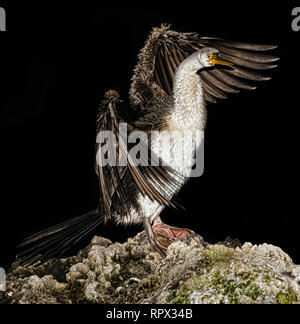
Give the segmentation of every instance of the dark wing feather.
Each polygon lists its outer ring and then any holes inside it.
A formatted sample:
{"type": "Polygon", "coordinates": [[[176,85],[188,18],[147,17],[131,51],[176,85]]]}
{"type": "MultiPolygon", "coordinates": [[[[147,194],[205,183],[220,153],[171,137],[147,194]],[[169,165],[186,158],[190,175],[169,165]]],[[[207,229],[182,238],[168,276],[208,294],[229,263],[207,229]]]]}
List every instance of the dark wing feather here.
{"type": "Polygon", "coordinates": [[[174,76],[176,69],[183,60],[196,51],[204,47],[212,47],[218,49],[220,53],[220,57],[234,64],[234,69],[228,70],[218,67],[204,71],[199,72],[203,85],[205,98],[208,102],[215,103],[219,99],[226,99],[228,93],[237,93],[242,89],[253,90],[257,88],[255,82],[266,81],[271,78],[259,72],[272,69],[278,66],[274,63],[280,58],[265,52],[275,49],[277,46],[245,43],[218,38],[208,37],[200,37],[195,33],[180,33],[170,30],[170,26],[163,25],[159,28],[154,28],[139,56],[139,62],[134,73],[130,94],[131,99],[134,104],[144,104],[149,98],[149,92],[145,90],[150,87],[153,98],[171,95],[174,76]],[[144,101],[140,102],[141,97],[144,101]]]}
{"type": "MultiPolygon", "coordinates": [[[[127,123],[129,132],[135,130],[126,117],[122,116],[124,109],[121,105],[118,94],[114,91],[110,91],[106,93],[106,98],[101,105],[100,112],[97,119],[97,132],[106,131],[110,131],[115,135],[116,145],[116,160],[118,163],[120,155],[126,158],[126,166],[119,166],[107,165],[96,163],[96,171],[99,177],[99,182],[101,194],[99,206],[100,212],[104,214],[105,223],[110,217],[113,198],[117,197],[119,204],[122,208],[121,214],[129,211],[130,205],[125,188],[125,183],[123,180],[125,173],[129,173],[130,177],[137,188],[143,196],[148,196],[152,201],[156,201],[162,205],[176,208],[178,204],[172,200],[172,193],[175,187],[178,187],[178,180],[182,177],[169,167],[163,166],[151,166],[151,158],[155,158],[155,154],[148,147],[146,142],[145,150],[149,152],[147,161],[142,161],[141,165],[136,165],[134,157],[131,152],[126,138],[119,133],[119,123],[127,123]]],[[[97,143],[97,150],[101,147],[101,143],[97,143]]]]}

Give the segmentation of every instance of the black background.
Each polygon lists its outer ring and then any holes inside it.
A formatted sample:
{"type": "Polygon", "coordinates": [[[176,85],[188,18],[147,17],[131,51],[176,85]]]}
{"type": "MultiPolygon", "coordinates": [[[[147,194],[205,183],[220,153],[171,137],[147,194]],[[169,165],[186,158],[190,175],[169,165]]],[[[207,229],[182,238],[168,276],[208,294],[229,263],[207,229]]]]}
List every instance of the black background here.
{"type": "MultiPolygon", "coordinates": [[[[94,171],[95,121],[98,105],[105,91],[114,88],[126,99],[137,55],[152,27],[165,22],[172,24],[173,29],[185,32],[196,31],[205,36],[214,36],[250,42],[275,44],[280,46],[274,53],[282,58],[278,68],[271,72],[272,80],[261,84],[256,91],[232,95],[230,99],[208,107],[208,122],[205,141],[205,172],[201,178],[193,179],[180,195],[185,211],[165,210],[162,217],[166,223],[191,228],[203,236],[206,241],[213,242],[224,240],[226,236],[258,244],[264,242],[280,246],[296,263],[300,263],[299,240],[298,182],[296,164],[297,149],[297,119],[300,66],[299,33],[293,32],[291,28],[293,6],[275,4],[238,2],[232,4],[207,1],[165,4],[146,2],[138,6],[110,3],[111,7],[86,3],[65,6],[52,4],[34,5],[24,4],[20,5],[4,4],[7,12],[7,33],[0,33],[0,64],[1,182],[0,265],[7,267],[14,259],[15,245],[30,234],[95,208],[98,202],[98,182],[94,171]]],[[[96,233],[121,242],[140,231],[141,227],[118,227],[111,223],[100,228],[96,233]]],[[[73,249],[72,254],[87,244],[87,240],[73,249]]]]}

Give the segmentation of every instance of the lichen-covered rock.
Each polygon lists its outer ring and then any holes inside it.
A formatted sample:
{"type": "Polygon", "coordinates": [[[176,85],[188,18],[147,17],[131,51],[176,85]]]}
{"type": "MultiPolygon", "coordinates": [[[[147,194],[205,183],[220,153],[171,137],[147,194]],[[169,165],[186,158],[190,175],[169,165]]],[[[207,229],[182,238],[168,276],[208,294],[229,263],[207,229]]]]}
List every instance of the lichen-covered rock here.
{"type": "Polygon", "coordinates": [[[234,304],[241,303],[270,304],[287,304],[300,303],[300,266],[295,266],[289,256],[279,248],[268,244],[254,245],[247,243],[241,246],[237,242],[228,240],[222,243],[212,245],[205,243],[199,235],[175,243],[169,246],[167,258],[163,258],[157,253],[152,251],[148,243],[139,233],[135,238],[129,239],[125,244],[115,243],[100,237],[94,237],[90,245],[73,257],[64,259],[52,260],[40,265],[36,264],[25,268],[14,264],[7,276],[7,291],[0,294],[0,303],[19,303],[23,304],[40,303],[155,303],[234,304]]]}

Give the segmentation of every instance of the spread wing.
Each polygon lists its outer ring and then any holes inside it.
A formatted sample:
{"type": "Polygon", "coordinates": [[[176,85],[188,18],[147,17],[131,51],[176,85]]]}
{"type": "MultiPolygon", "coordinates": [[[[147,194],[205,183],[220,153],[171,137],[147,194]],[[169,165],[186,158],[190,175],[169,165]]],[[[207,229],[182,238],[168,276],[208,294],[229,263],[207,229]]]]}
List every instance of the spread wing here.
{"type": "Polygon", "coordinates": [[[119,127],[119,123],[126,123],[129,132],[136,130],[130,122],[123,112],[125,111],[120,100],[117,92],[113,91],[107,91],[106,97],[101,106],[97,121],[97,156],[96,171],[99,177],[100,191],[100,208],[104,215],[104,222],[110,218],[113,198],[117,198],[122,209],[118,211],[119,215],[125,214],[129,211],[130,205],[126,191],[125,177],[130,180],[144,197],[149,197],[152,201],[156,201],[162,205],[176,208],[178,204],[172,200],[173,193],[178,187],[178,182],[183,177],[169,167],[163,166],[161,162],[158,166],[151,166],[151,160],[156,159],[155,155],[148,146],[147,143],[142,143],[144,152],[148,152],[146,159],[141,153],[139,160],[141,164],[138,164],[127,142],[128,133],[122,134],[119,127]],[[99,141],[99,134],[105,134],[99,141]],[[113,134],[110,138],[108,134],[113,134]]]}
{"type": "Polygon", "coordinates": [[[280,58],[266,53],[267,52],[276,48],[276,46],[270,45],[258,45],[227,40],[219,38],[205,37],[201,37],[195,33],[180,33],[170,30],[170,25],[163,25],[159,28],[154,28],[139,56],[139,61],[135,69],[130,92],[131,101],[137,105],[141,105],[146,104],[150,97],[154,99],[164,96],[171,95],[174,75],[177,68],[182,61],[190,55],[204,47],[212,47],[218,49],[220,57],[234,64],[234,69],[228,70],[216,67],[208,70],[199,72],[203,85],[205,98],[207,102],[214,103],[219,99],[226,99],[228,94],[233,93],[238,93],[241,89],[252,90],[256,89],[256,82],[270,80],[269,76],[264,75],[261,71],[276,68],[275,62],[280,58]]]}

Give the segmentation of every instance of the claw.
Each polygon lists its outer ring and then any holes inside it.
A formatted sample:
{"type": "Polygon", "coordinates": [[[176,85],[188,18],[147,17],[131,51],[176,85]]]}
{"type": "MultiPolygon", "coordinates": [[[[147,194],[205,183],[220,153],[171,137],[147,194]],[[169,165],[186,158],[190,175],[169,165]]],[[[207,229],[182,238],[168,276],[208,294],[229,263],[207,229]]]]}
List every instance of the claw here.
{"type": "Polygon", "coordinates": [[[149,242],[153,249],[160,253],[164,258],[167,253],[167,249],[169,245],[175,242],[191,235],[196,234],[192,230],[179,228],[170,226],[165,224],[159,218],[154,221],[152,227],[149,220],[150,219],[144,219],[144,225],[145,231],[141,239],[147,236],[149,242]]]}

